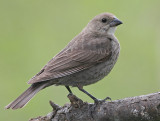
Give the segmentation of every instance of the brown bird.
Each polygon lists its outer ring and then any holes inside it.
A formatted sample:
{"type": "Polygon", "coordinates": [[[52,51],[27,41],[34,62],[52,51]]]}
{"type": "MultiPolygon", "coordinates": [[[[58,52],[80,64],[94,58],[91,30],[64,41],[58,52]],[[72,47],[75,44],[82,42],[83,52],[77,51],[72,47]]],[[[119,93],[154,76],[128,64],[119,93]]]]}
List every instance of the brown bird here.
{"type": "Polygon", "coordinates": [[[12,109],[16,109],[21,108],[30,101],[30,100],[36,93],[45,88],[52,85],[64,85],[71,94],[72,92],[69,86],[78,87],[79,90],[85,93],[93,99],[97,104],[99,100],[93,96],[83,89],[83,85],[84,86],[95,83],[96,82],[107,76],[115,64],[119,55],[120,45],[117,39],[114,34],[117,25],[119,25],[123,23],[110,13],[103,13],[94,17],[82,31],[76,37],[72,39],[66,47],[46,64],[38,74],[36,74],[28,83],[32,85],[15,100],[5,107],[7,109],[11,108],[12,109]]]}

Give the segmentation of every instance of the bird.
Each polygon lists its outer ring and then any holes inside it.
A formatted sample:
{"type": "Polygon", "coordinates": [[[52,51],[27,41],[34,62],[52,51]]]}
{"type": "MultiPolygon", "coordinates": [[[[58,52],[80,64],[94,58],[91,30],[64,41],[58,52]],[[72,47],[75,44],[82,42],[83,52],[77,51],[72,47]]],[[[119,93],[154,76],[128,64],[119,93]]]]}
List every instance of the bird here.
{"type": "Polygon", "coordinates": [[[61,85],[66,87],[70,94],[72,94],[70,87],[77,87],[81,91],[86,94],[93,99],[96,104],[100,100],[98,99],[85,90],[83,87],[97,82],[102,79],[109,74],[112,69],[117,61],[119,55],[120,49],[120,45],[118,40],[114,34],[116,29],[118,25],[123,23],[116,16],[111,13],[106,12],[95,16],[86,26],[82,31],[69,42],[67,46],[56,55],[41,69],[39,73],[38,73],[27,82],[32,85],[25,91],[16,99],[5,107],[5,109],[16,109],[24,107],[31,99],[37,93],[41,90],[49,86],[54,85],[58,86],[61,85]]]}

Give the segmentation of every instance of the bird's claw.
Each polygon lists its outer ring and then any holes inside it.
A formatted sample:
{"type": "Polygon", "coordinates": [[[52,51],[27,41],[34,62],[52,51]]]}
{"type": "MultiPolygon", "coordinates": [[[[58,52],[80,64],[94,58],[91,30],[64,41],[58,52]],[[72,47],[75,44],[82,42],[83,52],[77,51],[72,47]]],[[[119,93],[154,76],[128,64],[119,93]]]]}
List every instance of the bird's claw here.
{"type": "Polygon", "coordinates": [[[110,97],[106,97],[106,98],[102,100],[100,99],[95,99],[94,102],[95,104],[99,104],[105,102],[107,100],[113,101],[112,100],[110,97]]]}

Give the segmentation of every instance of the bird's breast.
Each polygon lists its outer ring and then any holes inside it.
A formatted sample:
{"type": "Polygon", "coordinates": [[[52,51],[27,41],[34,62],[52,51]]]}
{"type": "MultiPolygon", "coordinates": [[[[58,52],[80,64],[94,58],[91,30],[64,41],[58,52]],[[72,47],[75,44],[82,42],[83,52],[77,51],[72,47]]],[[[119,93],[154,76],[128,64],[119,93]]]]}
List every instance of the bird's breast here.
{"type": "Polygon", "coordinates": [[[103,62],[98,64],[97,65],[90,68],[84,71],[86,72],[84,74],[83,72],[76,75],[78,77],[79,77],[80,80],[77,80],[77,84],[78,83],[84,86],[87,85],[92,84],[100,80],[109,74],[112,69],[114,66],[117,60],[119,55],[120,47],[118,40],[114,40],[114,42],[112,39],[111,46],[112,46],[111,49],[112,53],[110,57],[110,58],[103,62]],[[81,80],[80,78],[81,76],[81,80]]]}
{"type": "Polygon", "coordinates": [[[89,74],[90,76],[91,83],[94,83],[100,80],[106,76],[107,76],[114,66],[119,56],[120,49],[120,45],[117,39],[116,41],[112,41],[111,44],[112,45],[111,50],[112,53],[109,59],[104,62],[101,63],[96,66],[92,67],[88,72],[88,76],[89,74]]]}

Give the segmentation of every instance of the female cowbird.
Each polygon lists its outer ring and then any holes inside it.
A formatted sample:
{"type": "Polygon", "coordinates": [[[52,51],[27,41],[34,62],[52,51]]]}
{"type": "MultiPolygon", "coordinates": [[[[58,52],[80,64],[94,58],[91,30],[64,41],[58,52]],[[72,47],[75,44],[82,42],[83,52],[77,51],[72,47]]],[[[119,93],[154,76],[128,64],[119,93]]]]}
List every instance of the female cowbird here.
{"type": "Polygon", "coordinates": [[[12,108],[10,109],[15,109],[22,108],[36,93],[45,88],[52,85],[63,85],[67,88],[70,93],[73,93],[68,86],[78,87],[79,90],[85,93],[93,99],[97,103],[100,101],[83,89],[83,85],[84,86],[95,83],[103,78],[108,75],[108,74],[112,69],[116,62],[119,55],[120,45],[117,39],[114,34],[116,27],[123,23],[112,14],[110,13],[103,13],[94,17],[80,33],[76,37],[71,40],[67,46],[47,63],[41,70],[38,74],[36,74],[28,83],[32,85],[15,100],[5,107],[7,109],[12,108]]]}

